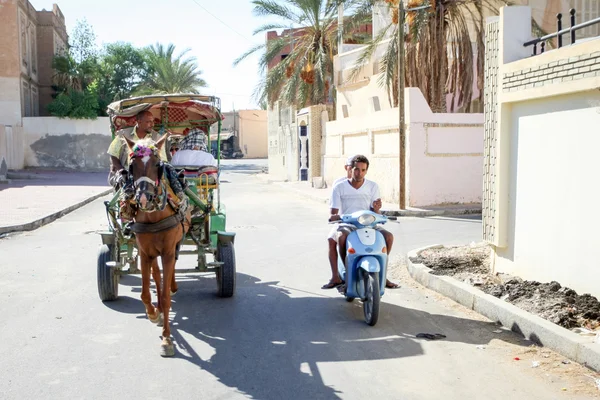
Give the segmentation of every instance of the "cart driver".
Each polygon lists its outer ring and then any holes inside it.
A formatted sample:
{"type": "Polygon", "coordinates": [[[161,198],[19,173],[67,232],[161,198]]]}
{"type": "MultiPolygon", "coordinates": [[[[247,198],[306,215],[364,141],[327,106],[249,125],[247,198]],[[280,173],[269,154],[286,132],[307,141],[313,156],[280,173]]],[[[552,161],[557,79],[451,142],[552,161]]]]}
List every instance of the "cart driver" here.
{"type": "MultiPolygon", "coordinates": [[[[110,145],[107,152],[110,156],[111,164],[108,181],[115,190],[122,188],[123,190],[122,196],[119,202],[120,206],[120,217],[123,222],[127,224],[132,220],[133,216],[133,211],[131,203],[134,193],[133,183],[127,180],[127,173],[129,166],[129,160],[128,147],[124,137],[126,137],[134,142],[146,138],[149,134],[154,142],[158,141],[160,137],[159,133],[152,129],[154,125],[154,118],[151,112],[146,110],[141,112],[136,115],[136,124],[133,129],[129,128],[119,130],[110,145]]],[[[171,188],[178,198],[179,210],[185,212],[186,205],[184,191],[184,183],[178,179],[177,171],[169,164],[167,163],[166,146],[161,146],[159,157],[164,163],[164,172],[171,188]]],[[[124,232],[128,235],[128,224],[124,232]]]]}
{"type": "MultiPolygon", "coordinates": [[[[129,156],[126,143],[122,136],[125,136],[134,142],[147,137],[147,135],[151,135],[152,140],[156,142],[160,139],[160,134],[153,129],[154,123],[154,118],[151,112],[146,110],[136,115],[136,125],[132,128],[126,128],[118,131],[110,145],[107,152],[110,156],[111,164],[111,168],[109,173],[108,182],[116,189],[121,185],[123,175],[122,171],[127,171],[129,164],[129,156]]],[[[167,157],[164,145],[160,151],[159,157],[166,162],[167,157]]]]}

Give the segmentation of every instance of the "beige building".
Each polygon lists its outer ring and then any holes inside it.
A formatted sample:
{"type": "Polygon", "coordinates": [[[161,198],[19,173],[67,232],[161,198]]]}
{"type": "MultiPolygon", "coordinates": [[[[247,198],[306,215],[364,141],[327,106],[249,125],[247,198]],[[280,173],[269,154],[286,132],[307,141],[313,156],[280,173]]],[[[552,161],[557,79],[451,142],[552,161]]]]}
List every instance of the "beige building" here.
{"type": "Polygon", "coordinates": [[[596,183],[599,164],[597,154],[600,141],[597,128],[600,123],[600,66],[600,36],[531,57],[531,49],[521,45],[531,38],[530,18],[535,10],[528,7],[505,7],[498,18],[488,23],[486,45],[487,59],[491,60],[486,67],[486,92],[485,149],[483,183],[483,239],[493,246],[491,267],[494,271],[541,282],[555,281],[578,292],[600,297],[600,276],[597,252],[600,235],[598,230],[600,216],[594,209],[600,190],[596,183]]]}
{"type": "Polygon", "coordinates": [[[23,117],[45,115],[46,105],[51,101],[52,59],[54,55],[66,49],[68,41],[64,17],[58,6],[54,3],[52,11],[36,11],[27,0],[5,0],[0,3],[0,70],[0,124],[11,125],[20,125],[23,117]]]}
{"type": "Polygon", "coordinates": [[[268,153],[267,110],[237,110],[224,113],[225,118],[222,123],[222,139],[228,137],[227,134],[231,134],[236,143],[234,146],[239,148],[245,158],[268,158],[268,153]]]}

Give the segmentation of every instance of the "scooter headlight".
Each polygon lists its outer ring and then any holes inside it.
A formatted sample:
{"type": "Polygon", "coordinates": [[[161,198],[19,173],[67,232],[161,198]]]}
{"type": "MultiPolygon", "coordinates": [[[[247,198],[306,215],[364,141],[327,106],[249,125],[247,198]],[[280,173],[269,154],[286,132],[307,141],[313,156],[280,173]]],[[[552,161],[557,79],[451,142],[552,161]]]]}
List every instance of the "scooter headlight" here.
{"type": "Polygon", "coordinates": [[[375,216],[374,216],[370,214],[364,214],[360,216],[359,215],[358,220],[359,224],[366,226],[368,226],[372,224],[376,220],[375,216]]]}

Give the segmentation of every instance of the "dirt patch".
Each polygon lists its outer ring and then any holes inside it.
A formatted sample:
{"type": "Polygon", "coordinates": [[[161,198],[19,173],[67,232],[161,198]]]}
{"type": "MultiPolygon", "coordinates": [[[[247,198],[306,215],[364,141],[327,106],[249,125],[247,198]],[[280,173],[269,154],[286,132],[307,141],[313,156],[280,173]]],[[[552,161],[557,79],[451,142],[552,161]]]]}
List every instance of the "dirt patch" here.
{"type": "Polygon", "coordinates": [[[520,308],[570,330],[577,328],[600,332],[600,302],[594,297],[588,294],[578,295],[575,291],[556,282],[542,283],[534,281],[523,280],[517,277],[500,274],[492,275],[490,271],[490,247],[484,244],[476,245],[430,249],[421,252],[419,256],[410,261],[423,264],[432,269],[434,274],[450,276],[480,289],[486,293],[506,301],[520,308]]]}

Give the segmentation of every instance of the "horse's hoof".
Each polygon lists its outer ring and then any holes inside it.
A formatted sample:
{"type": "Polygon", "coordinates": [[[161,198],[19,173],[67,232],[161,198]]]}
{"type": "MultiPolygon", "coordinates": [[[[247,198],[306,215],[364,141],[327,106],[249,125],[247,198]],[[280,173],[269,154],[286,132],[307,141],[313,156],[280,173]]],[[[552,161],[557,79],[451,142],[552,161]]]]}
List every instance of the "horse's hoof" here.
{"type": "Polygon", "coordinates": [[[164,322],[163,313],[159,313],[159,315],[156,323],[158,327],[162,327],[164,324],[164,322]]]}
{"type": "Polygon", "coordinates": [[[175,354],[175,350],[174,345],[170,339],[164,339],[162,345],[161,343],[161,348],[160,355],[163,357],[173,357],[175,354]]]}
{"type": "Polygon", "coordinates": [[[170,295],[173,296],[177,293],[177,289],[176,291],[170,291],[170,295]]]}
{"type": "Polygon", "coordinates": [[[159,325],[157,326],[162,326],[163,322],[163,318],[162,313],[158,312],[154,318],[148,314],[147,315],[148,319],[153,323],[159,325]]]}

